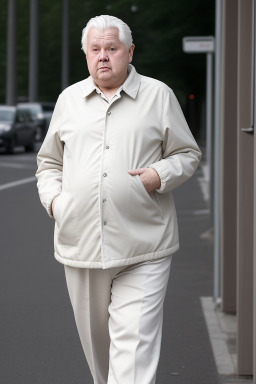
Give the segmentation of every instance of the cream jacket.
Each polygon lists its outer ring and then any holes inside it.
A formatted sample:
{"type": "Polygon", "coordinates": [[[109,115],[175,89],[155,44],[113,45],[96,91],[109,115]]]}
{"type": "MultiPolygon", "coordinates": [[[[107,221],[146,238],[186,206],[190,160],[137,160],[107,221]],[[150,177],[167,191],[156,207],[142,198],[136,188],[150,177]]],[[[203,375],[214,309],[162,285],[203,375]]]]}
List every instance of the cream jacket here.
{"type": "Polygon", "coordinates": [[[178,250],[179,245],[177,220],[172,190],[184,182],[193,174],[201,157],[201,153],[189,129],[173,91],[162,82],[138,74],[133,66],[128,66],[129,75],[125,82],[109,103],[90,77],[65,89],[58,98],[49,129],[38,155],[38,167],[37,174],[39,195],[42,203],[51,217],[51,204],[54,198],[59,195],[54,208],[55,228],[54,240],[55,258],[65,265],[84,268],[107,268],[126,265],[169,255],[178,250]],[[151,194],[147,193],[139,176],[131,176],[127,170],[152,166],[158,173],[161,180],[161,187],[151,194]]]}

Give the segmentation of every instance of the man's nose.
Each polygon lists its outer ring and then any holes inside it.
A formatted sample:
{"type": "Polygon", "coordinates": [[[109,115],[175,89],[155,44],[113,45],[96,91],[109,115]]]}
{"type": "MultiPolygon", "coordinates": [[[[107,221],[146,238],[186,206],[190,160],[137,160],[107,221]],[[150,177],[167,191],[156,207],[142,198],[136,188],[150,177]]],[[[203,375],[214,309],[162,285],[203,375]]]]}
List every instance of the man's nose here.
{"type": "Polygon", "coordinates": [[[107,53],[103,48],[100,52],[99,60],[105,62],[103,61],[107,61],[109,60],[108,57],[107,53]]]}

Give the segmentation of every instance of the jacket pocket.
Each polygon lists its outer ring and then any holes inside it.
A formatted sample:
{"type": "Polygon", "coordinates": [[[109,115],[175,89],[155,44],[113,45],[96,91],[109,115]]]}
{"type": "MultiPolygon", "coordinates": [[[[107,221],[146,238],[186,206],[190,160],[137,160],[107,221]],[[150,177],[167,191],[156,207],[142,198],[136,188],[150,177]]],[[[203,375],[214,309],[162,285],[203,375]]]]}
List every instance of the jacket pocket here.
{"type": "Polygon", "coordinates": [[[137,177],[138,184],[143,192],[146,198],[149,199],[150,199],[151,202],[155,203],[156,206],[159,211],[161,218],[163,214],[159,200],[157,196],[157,192],[155,191],[154,191],[149,194],[146,190],[142,181],[139,175],[135,176],[137,177]]]}
{"type": "Polygon", "coordinates": [[[131,183],[130,187],[130,191],[129,204],[130,214],[134,220],[144,221],[150,224],[158,224],[162,222],[163,212],[159,200],[155,191],[149,194],[146,190],[141,180],[139,175],[131,176],[130,183],[131,183]]]}
{"type": "Polygon", "coordinates": [[[62,191],[56,200],[53,212],[54,216],[57,226],[57,240],[59,244],[73,246],[77,246],[79,239],[79,230],[77,210],[76,201],[74,196],[70,192],[62,191]]]}

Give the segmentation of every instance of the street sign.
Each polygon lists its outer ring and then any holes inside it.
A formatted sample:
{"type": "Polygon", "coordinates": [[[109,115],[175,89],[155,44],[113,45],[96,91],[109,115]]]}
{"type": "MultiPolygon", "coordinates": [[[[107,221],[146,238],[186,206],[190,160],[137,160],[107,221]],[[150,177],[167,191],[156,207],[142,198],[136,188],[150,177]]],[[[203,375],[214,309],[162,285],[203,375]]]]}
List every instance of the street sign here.
{"type": "Polygon", "coordinates": [[[212,36],[205,36],[201,37],[185,37],[182,39],[183,45],[183,51],[187,53],[207,53],[214,52],[214,37],[212,36]]]}

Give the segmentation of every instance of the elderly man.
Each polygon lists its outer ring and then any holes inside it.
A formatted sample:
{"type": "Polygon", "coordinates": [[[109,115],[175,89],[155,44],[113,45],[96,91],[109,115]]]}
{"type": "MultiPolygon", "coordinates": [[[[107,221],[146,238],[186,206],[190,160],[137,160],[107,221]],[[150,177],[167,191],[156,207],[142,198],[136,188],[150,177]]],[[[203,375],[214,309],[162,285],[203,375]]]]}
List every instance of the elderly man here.
{"type": "Polygon", "coordinates": [[[47,135],[38,155],[38,186],[40,198],[49,215],[55,219],[55,258],[64,265],[68,289],[80,338],[95,384],[154,384],[161,346],[163,304],[170,269],[172,254],[179,248],[177,221],[174,203],[171,191],[189,178],[197,167],[201,153],[187,125],[179,105],[171,89],[161,82],[138,74],[131,64],[134,50],[130,28],[118,18],[104,15],[91,19],[83,31],[82,46],[86,56],[90,77],[67,88],[59,96],[47,135]]]}

